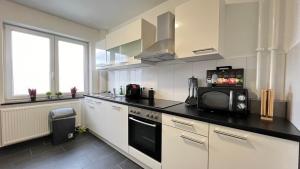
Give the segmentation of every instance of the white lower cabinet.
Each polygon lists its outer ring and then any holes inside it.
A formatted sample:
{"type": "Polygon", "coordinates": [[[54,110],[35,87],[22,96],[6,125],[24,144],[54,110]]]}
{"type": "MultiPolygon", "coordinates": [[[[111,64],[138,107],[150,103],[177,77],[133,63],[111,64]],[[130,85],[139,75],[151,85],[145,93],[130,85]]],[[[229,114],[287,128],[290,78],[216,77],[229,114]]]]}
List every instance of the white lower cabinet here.
{"type": "Polygon", "coordinates": [[[86,124],[89,129],[93,132],[102,137],[117,147],[126,152],[128,152],[128,106],[127,106],[98,99],[86,98],[85,101],[86,105],[85,114],[86,124]]]}
{"type": "Polygon", "coordinates": [[[299,146],[298,142],[267,136],[245,131],[230,128],[216,125],[210,125],[209,142],[209,169],[298,169],[299,146]]]}
{"type": "Polygon", "coordinates": [[[189,132],[184,131],[176,128],[165,125],[163,125],[162,130],[162,169],[208,169],[208,138],[200,135],[189,132]]]}
{"type": "Polygon", "coordinates": [[[97,134],[100,134],[98,133],[97,132],[97,118],[94,118],[97,116],[96,107],[96,103],[94,99],[85,99],[85,123],[87,128],[88,128],[97,134]]]}
{"type": "Polygon", "coordinates": [[[119,148],[126,152],[128,152],[128,106],[118,104],[114,103],[109,103],[107,108],[106,121],[107,126],[106,127],[108,130],[107,136],[108,136],[107,140],[109,141],[119,148]]]}

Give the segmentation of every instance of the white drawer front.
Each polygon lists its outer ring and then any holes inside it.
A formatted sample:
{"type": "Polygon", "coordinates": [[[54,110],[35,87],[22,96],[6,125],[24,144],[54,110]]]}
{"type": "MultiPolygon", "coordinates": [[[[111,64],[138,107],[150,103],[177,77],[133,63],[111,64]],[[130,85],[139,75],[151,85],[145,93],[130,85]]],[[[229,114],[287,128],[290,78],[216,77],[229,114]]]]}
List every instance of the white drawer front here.
{"type": "Polygon", "coordinates": [[[162,123],[165,125],[171,126],[182,130],[191,132],[197,134],[203,135],[204,136],[208,136],[208,132],[209,124],[207,123],[194,120],[189,119],[176,116],[164,114],[162,116],[162,123]]]}

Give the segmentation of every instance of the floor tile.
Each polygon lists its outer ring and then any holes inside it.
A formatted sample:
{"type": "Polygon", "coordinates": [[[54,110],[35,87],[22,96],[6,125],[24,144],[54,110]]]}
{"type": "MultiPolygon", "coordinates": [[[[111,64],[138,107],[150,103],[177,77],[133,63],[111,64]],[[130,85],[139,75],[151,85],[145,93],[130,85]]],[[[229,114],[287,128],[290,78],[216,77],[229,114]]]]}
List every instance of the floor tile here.
{"type": "Polygon", "coordinates": [[[50,137],[45,137],[6,147],[0,149],[0,169],[143,169],[104,142],[92,135],[87,133],[77,136],[74,140],[58,145],[52,145],[50,137]]]}

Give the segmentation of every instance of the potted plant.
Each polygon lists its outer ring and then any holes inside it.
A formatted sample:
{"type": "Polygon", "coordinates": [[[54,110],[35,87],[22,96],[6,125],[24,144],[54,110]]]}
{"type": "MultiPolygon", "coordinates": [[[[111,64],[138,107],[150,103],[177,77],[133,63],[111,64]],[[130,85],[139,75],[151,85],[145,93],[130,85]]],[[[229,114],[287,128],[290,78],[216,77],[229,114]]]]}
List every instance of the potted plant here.
{"type": "Polygon", "coordinates": [[[49,91],[49,92],[46,93],[48,99],[51,99],[52,94],[53,93],[49,91]]]}
{"type": "Polygon", "coordinates": [[[36,89],[30,89],[29,87],[28,91],[30,98],[32,102],[35,101],[36,101],[36,89]]]}
{"type": "Polygon", "coordinates": [[[78,88],[75,87],[71,88],[71,92],[72,98],[75,98],[76,97],[77,89],[78,88]]]}
{"type": "Polygon", "coordinates": [[[55,93],[56,97],[59,98],[62,96],[62,93],[58,91],[58,92],[55,93]]]}

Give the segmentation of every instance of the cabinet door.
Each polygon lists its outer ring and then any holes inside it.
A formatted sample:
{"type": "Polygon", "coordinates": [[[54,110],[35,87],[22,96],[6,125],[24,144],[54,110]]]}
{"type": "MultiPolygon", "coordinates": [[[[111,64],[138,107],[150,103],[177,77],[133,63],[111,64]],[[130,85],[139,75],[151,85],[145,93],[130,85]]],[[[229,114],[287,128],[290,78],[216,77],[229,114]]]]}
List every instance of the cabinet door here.
{"type": "Polygon", "coordinates": [[[209,49],[213,48],[217,50],[219,49],[219,38],[220,16],[219,17],[221,0],[190,0],[176,7],[175,12],[176,17],[175,18],[176,22],[175,35],[175,47],[176,53],[178,58],[184,58],[198,55],[198,52],[203,53],[208,53],[216,51],[209,49]]]}
{"type": "Polygon", "coordinates": [[[107,136],[107,140],[109,141],[119,148],[126,152],[128,152],[128,106],[126,106],[114,103],[110,103],[108,108],[107,115],[107,128],[109,132],[107,136]]]}
{"type": "Polygon", "coordinates": [[[96,110],[95,103],[92,99],[86,99],[85,102],[85,118],[86,122],[85,123],[88,129],[93,130],[91,131],[96,132],[96,123],[95,118],[94,118],[96,114],[96,110]]]}
{"type": "Polygon", "coordinates": [[[106,135],[105,129],[106,131],[105,124],[107,119],[106,118],[106,106],[107,102],[100,100],[95,100],[95,108],[96,112],[93,118],[93,120],[95,124],[96,129],[95,130],[96,134],[100,135],[100,136],[105,138],[105,133],[106,135]]]}
{"type": "Polygon", "coordinates": [[[174,128],[169,126],[163,125],[162,130],[162,168],[165,169],[208,169],[208,141],[207,137],[202,136],[174,128]]]}
{"type": "Polygon", "coordinates": [[[211,125],[209,139],[210,137],[209,147],[210,151],[209,156],[210,161],[209,162],[210,169],[298,169],[299,142],[296,142],[282,139],[253,133],[244,131],[215,125],[211,125]]]}

